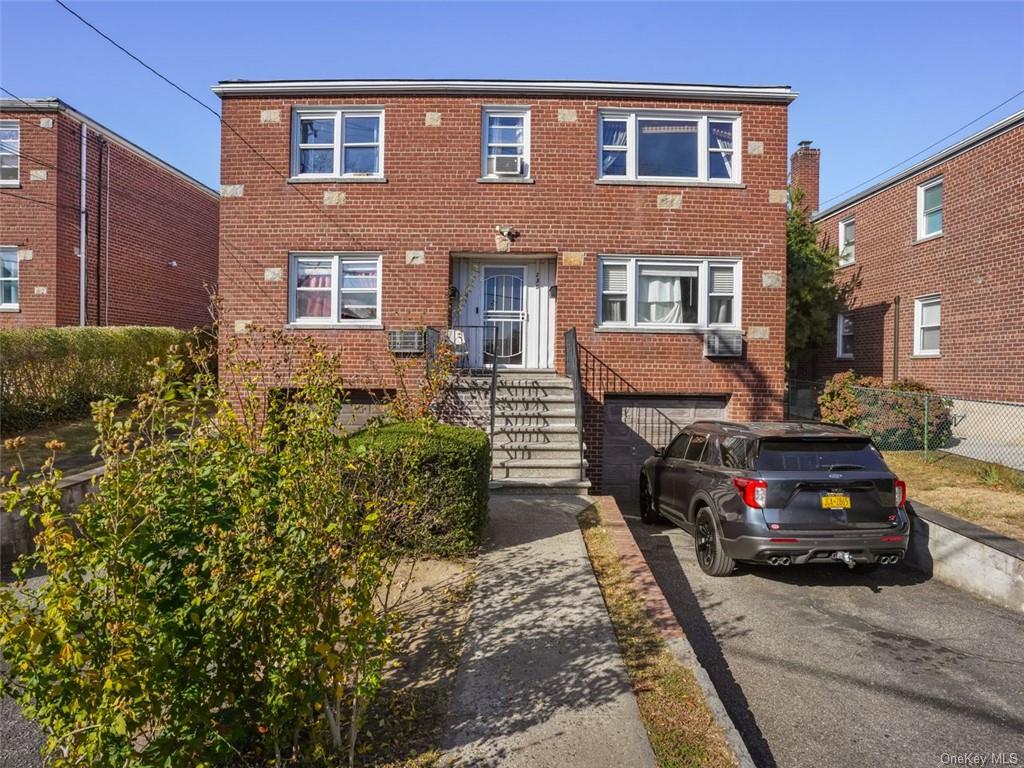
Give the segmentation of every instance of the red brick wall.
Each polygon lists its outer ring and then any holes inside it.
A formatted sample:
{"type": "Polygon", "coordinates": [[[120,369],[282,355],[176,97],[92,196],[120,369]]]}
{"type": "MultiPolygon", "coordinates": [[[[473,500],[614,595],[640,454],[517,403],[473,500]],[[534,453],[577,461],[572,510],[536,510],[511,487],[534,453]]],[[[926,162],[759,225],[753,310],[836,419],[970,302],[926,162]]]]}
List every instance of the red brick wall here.
{"type": "Polygon", "coordinates": [[[841,273],[857,272],[862,282],[852,304],[855,332],[855,360],[836,361],[834,343],[798,371],[798,375],[817,378],[848,369],[889,380],[893,379],[894,297],[900,297],[899,330],[899,375],[922,381],[949,395],[1024,402],[1024,334],[1020,330],[1024,309],[1024,126],[1010,131],[819,222],[822,235],[837,243],[839,222],[853,215],[856,219],[856,265],[841,269],[841,273]],[[941,293],[941,358],[915,358],[913,354],[914,298],[941,293]],[[940,174],[944,181],[943,236],[916,243],[917,185],[940,174]]]}
{"type": "MultiPolygon", "coordinates": [[[[731,393],[730,414],[735,417],[779,418],[784,376],[785,288],[762,288],[763,271],[785,274],[785,204],[769,202],[769,190],[785,190],[787,127],[785,105],[586,99],[387,96],[383,98],[327,98],[290,101],[277,98],[227,97],[223,105],[224,118],[278,170],[272,170],[230,131],[222,131],[222,184],[244,186],[243,196],[222,198],[220,290],[224,303],[223,341],[233,336],[240,321],[279,329],[287,323],[287,281],[265,282],[264,269],[279,268],[286,275],[290,250],[365,250],[383,253],[382,323],[387,327],[446,324],[451,253],[495,251],[495,225],[511,225],[521,233],[511,250],[526,254],[584,252],[583,266],[569,266],[560,256],[557,269],[556,363],[564,368],[563,331],[576,326],[580,342],[612,371],[609,388],[644,392],[731,393]],[[768,340],[748,340],[745,359],[730,361],[704,359],[700,335],[595,332],[597,255],[605,253],[743,257],[742,325],[767,328],[768,340]],[[598,109],[607,106],[735,110],[742,113],[743,189],[595,184],[598,109]],[[384,183],[287,183],[291,105],[381,103],[385,108],[384,183]],[[535,184],[479,184],[481,104],[531,105],[531,171],[535,184]],[[682,209],[658,209],[658,194],[682,194],[682,209]],[[346,193],[344,205],[323,206],[323,193],[329,189],[346,193]],[[425,265],[406,266],[405,250],[425,250],[425,265]],[[260,123],[261,110],[282,110],[280,123],[260,123]],[[577,122],[558,122],[559,108],[576,110],[577,122]],[[424,126],[427,111],[441,113],[441,127],[424,126]],[[761,156],[746,153],[750,140],[765,144],[761,156]]],[[[342,356],[350,377],[361,385],[392,386],[383,331],[332,330],[294,331],[311,334],[342,356]]],[[[602,384],[591,391],[586,437],[591,453],[591,478],[600,482],[602,384]]]]}
{"type": "Polygon", "coordinates": [[[804,209],[811,212],[818,210],[820,195],[820,149],[802,146],[791,156],[791,185],[798,188],[804,193],[801,203],[804,209]]]}
{"type": "MultiPolygon", "coordinates": [[[[86,322],[90,325],[171,325],[183,327],[209,323],[207,286],[216,284],[218,205],[217,198],[120,144],[89,129],[87,149],[87,277],[86,322]],[[178,261],[178,268],[168,267],[168,261],[178,261]]],[[[9,191],[56,203],[58,208],[2,195],[0,245],[16,244],[33,249],[33,261],[22,263],[20,312],[0,314],[0,325],[78,325],[80,316],[79,281],[81,124],[64,112],[31,112],[4,113],[4,119],[19,119],[23,154],[20,189],[9,191]],[[30,169],[47,169],[46,181],[30,181],[30,169]],[[53,128],[40,128],[40,119],[53,119],[53,128]],[[36,294],[37,287],[46,287],[46,294],[36,294]]]]}

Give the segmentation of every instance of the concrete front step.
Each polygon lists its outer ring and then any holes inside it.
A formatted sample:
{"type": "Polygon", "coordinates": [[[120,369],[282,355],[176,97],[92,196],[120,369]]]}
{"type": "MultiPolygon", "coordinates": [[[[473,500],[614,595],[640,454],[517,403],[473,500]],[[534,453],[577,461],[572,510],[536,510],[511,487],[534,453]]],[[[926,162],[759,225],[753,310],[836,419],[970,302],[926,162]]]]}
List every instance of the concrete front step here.
{"type": "Polygon", "coordinates": [[[579,437],[578,429],[574,423],[546,425],[513,424],[508,425],[495,423],[494,444],[498,445],[510,442],[536,443],[541,444],[568,441],[578,441],[579,437]]]}
{"type": "Polygon", "coordinates": [[[580,452],[579,443],[575,441],[560,441],[547,443],[527,442],[517,442],[495,443],[492,452],[494,464],[501,460],[520,459],[568,459],[579,458],[580,452]]]}
{"type": "MultiPolygon", "coordinates": [[[[492,466],[492,478],[496,479],[513,478],[557,478],[566,479],[579,478],[581,461],[578,455],[574,458],[568,459],[514,459],[494,460],[492,466]]],[[[586,467],[586,461],[581,463],[586,467]]]]}
{"type": "Polygon", "coordinates": [[[510,408],[544,406],[564,407],[568,404],[574,404],[574,398],[571,392],[564,394],[532,395],[519,395],[504,393],[499,391],[496,395],[495,401],[498,408],[510,408]]]}
{"type": "Polygon", "coordinates": [[[529,495],[565,494],[576,495],[587,495],[591,486],[590,480],[566,479],[562,480],[546,478],[526,479],[514,479],[490,480],[490,494],[529,495]]]}

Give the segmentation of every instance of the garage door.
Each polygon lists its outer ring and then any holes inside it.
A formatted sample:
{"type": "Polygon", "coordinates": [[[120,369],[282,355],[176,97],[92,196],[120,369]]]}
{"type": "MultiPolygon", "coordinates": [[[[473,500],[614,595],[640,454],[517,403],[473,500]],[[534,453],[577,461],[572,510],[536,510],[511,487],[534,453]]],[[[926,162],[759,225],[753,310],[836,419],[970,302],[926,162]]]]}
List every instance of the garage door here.
{"type": "Polygon", "coordinates": [[[706,397],[639,396],[616,396],[608,395],[604,404],[603,481],[603,493],[631,499],[637,495],[640,466],[646,458],[652,455],[656,448],[665,447],[680,430],[691,422],[701,419],[725,417],[726,398],[706,397]]]}

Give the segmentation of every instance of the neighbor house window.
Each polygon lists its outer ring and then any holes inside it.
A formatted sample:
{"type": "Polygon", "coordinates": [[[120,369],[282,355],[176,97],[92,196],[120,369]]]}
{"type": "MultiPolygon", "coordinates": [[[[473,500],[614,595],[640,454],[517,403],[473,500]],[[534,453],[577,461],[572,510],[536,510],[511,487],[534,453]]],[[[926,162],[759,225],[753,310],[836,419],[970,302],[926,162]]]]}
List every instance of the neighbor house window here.
{"type": "Polygon", "coordinates": [[[921,297],[915,300],[914,325],[915,332],[914,339],[914,355],[935,356],[940,355],[941,298],[938,296],[921,297]]]}
{"type": "Polygon", "coordinates": [[[482,161],[482,175],[486,178],[529,178],[530,130],[530,113],[528,109],[518,108],[485,109],[483,114],[482,161]]]}
{"type": "Polygon", "coordinates": [[[921,239],[941,234],[943,230],[943,181],[940,177],[918,187],[918,239],[921,239]]]}
{"type": "Polygon", "coordinates": [[[738,151],[740,120],[737,115],[713,115],[673,111],[641,112],[610,110],[601,113],[599,129],[599,175],[601,179],[727,182],[740,182],[738,151]]]}
{"type": "Polygon", "coordinates": [[[0,121],[0,186],[17,186],[19,182],[20,154],[20,129],[18,121],[0,121]]]}
{"type": "Polygon", "coordinates": [[[290,279],[290,322],[301,324],[343,325],[348,324],[378,324],[380,316],[380,256],[375,254],[293,254],[291,258],[290,279]]]}
{"type": "Polygon", "coordinates": [[[0,247],[0,309],[16,309],[19,305],[19,265],[16,247],[0,247]]]}
{"type": "Polygon", "coordinates": [[[381,177],[383,173],[383,110],[300,109],[295,111],[293,121],[292,177],[311,179],[381,177]]]}
{"type": "Polygon", "coordinates": [[[606,256],[599,260],[599,324],[608,327],[660,328],[665,329],[716,326],[739,327],[740,265],[738,261],[719,261],[677,258],[606,256]]]}
{"type": "Polygon", "coordinates": [[[853,359],[854,353],[854,327],[852,317],[848,314],[840,313],[837,318],[837,326],[836,333],[837,347],[836,356],[840,359],[853,359]]]}
{"type": "Polygon", "coordinates": [[[840,249],[838,262],[840,266],[846,266],[855,262],[855,250],[856,224],[854,218],[850,218],[839,223],[839,237],[840,249]]]}

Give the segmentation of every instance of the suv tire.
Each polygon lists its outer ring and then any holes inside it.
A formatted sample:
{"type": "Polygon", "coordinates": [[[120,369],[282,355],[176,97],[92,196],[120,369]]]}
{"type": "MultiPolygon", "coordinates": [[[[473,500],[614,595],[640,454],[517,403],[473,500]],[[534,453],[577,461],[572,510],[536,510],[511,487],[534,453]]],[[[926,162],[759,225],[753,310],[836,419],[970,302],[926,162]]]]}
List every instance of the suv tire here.
{"type": "Polygon", "coordinates": [[[707,507],[703,507],[698,510],[694,527],[694,538],[695,552],[699,566],[707,574],[714,577],[727,576],[734,570],[735,561],[724,553],[712,511],[707,507]]]}
{"type": "Polygon", "coordinates": [[[649,483],[647,479],[643,478],[640,483],[639,503],[641,520],[648,525],[653,525],[663,522],[663,518],[657,510],[656,503],[650,491],[649,483]]]}

